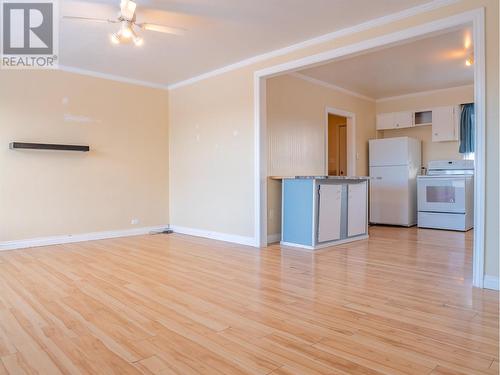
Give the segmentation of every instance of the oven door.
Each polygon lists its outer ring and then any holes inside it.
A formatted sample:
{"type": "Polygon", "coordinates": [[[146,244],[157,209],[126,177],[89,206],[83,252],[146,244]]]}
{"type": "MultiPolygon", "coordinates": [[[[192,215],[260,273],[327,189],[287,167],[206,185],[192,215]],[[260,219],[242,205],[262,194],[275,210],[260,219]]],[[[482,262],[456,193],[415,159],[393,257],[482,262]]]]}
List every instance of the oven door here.
{"type": "Polygon", "coordinates": [[[465,177],[437,177],[439,176],[433,177],[427,176],[418,178],[418,211],[431,212],[458,213],[465,213],[465,177]]]}

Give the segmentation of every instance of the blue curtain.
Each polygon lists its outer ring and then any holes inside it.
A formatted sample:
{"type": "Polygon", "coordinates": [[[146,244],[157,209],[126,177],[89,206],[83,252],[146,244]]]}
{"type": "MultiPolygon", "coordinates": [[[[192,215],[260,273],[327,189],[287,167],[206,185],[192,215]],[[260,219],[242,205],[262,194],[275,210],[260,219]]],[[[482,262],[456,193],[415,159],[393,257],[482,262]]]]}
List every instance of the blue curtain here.
{"type": "Polygon", "coordinates": [[[475,138],[475,122],[474,103],[471,103],[462,105],[461,117],[460,126],[460,140],[459,153],[465,154],[474,152],[475,138]]]}

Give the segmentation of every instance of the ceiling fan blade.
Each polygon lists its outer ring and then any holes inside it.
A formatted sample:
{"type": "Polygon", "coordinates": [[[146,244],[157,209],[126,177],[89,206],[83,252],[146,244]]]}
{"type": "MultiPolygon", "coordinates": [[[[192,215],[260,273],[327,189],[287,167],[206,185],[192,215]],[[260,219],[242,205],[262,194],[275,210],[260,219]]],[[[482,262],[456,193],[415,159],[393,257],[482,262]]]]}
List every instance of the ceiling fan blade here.
{"type": "Polygon", "coordinates": [[[134,1],[130,0],[121,0],[120,5],[121,12],[121,16],[128,20],[130,20],[134,19],[135,12],[137,4],[134,1]]]}
{"type": "Polygon", "coordinates": [[[119,21],[115,20],[108,19],[92,18],[88,17],[70,16],[63,16],[64,19],[71,19],[80,20],[97,22],[108,23],[116,23],[119,21]]]}
{"type": "Polygon", "coordinates": [[[150,23],[142,23],[140,24],[136,24],[142,29],[152,31],[177,35],[184,35],[187,31],[184,29],[161,25],[150,23]]]}

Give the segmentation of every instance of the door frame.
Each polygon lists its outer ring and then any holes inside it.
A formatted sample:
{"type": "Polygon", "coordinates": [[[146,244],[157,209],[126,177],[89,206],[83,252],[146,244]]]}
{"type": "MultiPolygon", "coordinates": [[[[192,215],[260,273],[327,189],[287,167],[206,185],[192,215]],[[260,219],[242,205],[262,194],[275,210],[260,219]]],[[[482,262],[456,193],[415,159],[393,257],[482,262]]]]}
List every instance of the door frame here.
{"type": "Polygon", "coordinates": [[[328,115],[331,114],[341,116],[347,119],[346,123],[347,137],[346,145],[347,147],[346,154],[347,160],[347,175],[356,176],[356,118],[355,113],[350,112],[339,109],[332,107],[327,107],[325,111],[325,118],[326,116],[325,125],[325,171],[325,175],[328,175],[328,153],[329,149],[328,146],[329,124],[328,115]]]}
{"type": "Polygon", "coordinates": [[[258,247],[267,246],[267,165],[266,80],[271,77],[300,70],[305,68],[323,64],[338,58],[404,41],[459,26],[472,24],[473,32],[474,58],[474,100],[476,104],[475,113],[476,118],[475,171],[474,224],[475,228],[473,258],[473,285],[480,288],[484,287],[485,225],[485,114],[486,91],[485,76],[485,13],[483,7],[425,23],[366,40],[265,68],[254,72],[254,245],[258,247]]]}

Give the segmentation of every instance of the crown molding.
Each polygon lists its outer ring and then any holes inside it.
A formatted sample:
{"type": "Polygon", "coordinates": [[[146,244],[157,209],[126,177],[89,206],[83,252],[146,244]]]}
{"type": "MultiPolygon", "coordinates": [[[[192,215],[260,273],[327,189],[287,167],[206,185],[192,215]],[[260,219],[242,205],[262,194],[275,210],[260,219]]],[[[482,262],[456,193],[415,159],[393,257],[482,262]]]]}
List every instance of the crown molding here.
{"type": "Polygon", "coordinates": [[[423,96],[424,96],[435,93],[444,92],[455,89],[468,88],[474,88],[474,84],[469,85],[453,86],[453,87],[438,89],[423,91],[406,94],[395,96],[379,98],[375,100],[377,104],[378,103],[384,102],[401,99],[408,98],[423,96]]]}
{"type": "Polygon", "coordinates": [[[342,29],[310,39],[282,48],[278,49],[237,62],[190,78],[185,80],[174,83],[167,86],[169,90],[176,89],[185,86],[247,66],[259,62],[287,54],[291,52],[334,40],[348,35],[360,32],[421,14],[450,5],[460,0],[434,0],[427,3],[384,16],[367,21],[354,26],[342,29]]]}
{"type": "Polygon", "coordinates": [[[59,65],[58,70],[78,74],[146,87],[167,90],[171,90],[185,86],[247,66],[256,63],[293,52],[302,49],[319,44],[331,41],[338,38],[370,29],[424,13],[450,5],[460,0],[433,0],[428,3],[367,21],[353,26],[342,29],[310,39],[282,48],[278,49],[231,64],[222,67],[172,84],[160,84],[153,82],[140,80],[118,75],[99,72],[66,65],[59,65]]]}
{"type": "Polygon", "coordinates": [[[293,72],[288,74],[289,75],[308,82],[314,84],[336,91],[368,101],[374,102],[376,101],[373,97],[366,96],[357,92],[349,90],[339,86],[311,77],[301,73],[293,72]]]}
{"type": "Polygon", "coordinates": [[[72,73],[89,76],[97,78],[105,79],[129,84],[151,88],[166,90],[169,88],[165,85],[159,84],[147,81],[139,80],[122,76],[104,73],[74,67],[63,65],[59,65],[58,70],[66,72],[72,73]]]}

